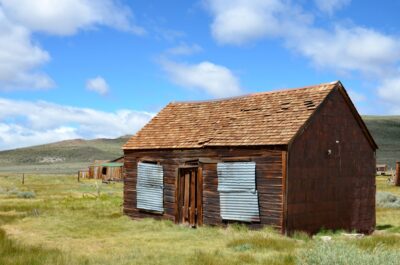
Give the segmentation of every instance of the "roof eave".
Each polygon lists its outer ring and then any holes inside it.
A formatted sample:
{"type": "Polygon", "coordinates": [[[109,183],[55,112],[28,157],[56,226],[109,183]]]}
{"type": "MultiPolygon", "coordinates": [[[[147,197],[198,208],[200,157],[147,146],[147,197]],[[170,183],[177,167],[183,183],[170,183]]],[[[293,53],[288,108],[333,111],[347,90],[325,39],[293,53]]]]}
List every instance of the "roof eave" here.
{"type": "Polygon", "coordinates": [[[183,147],[143,147],[133,148],[131,147],[127,148],[123,148],[124,152],[126,150],[134,150],[138,151],[145,150],[147,151],[152,150],[189,150],[194,149],[199,150],[197,149],[216,148],[248,148],[246,149],[252,148],[269,147],[267,148],[278,147],[283,148],[289,145],[287,144],[289,143],[277,143],[275,144],[267,144],[247,145],[208,145],[197,147],[187,147],[189,146],[183,147]]]}

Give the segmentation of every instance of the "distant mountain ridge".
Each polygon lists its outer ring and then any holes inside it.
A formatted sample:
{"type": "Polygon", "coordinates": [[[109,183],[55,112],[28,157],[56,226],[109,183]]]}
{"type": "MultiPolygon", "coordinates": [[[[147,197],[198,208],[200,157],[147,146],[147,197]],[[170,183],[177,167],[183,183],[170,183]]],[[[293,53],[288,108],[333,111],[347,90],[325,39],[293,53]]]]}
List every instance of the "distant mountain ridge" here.
{"type": "Polygon", "coordinates": [[[75,172],[81,168],[86,168],[89,164],[95,160],[109,160],[117,158],[123,155],[122,146],[131,136],[127,135],[114,139],[100,139],[88,140],[78,139],[68,140],[47,144],[4,151],[0,151],[0,171],[5,172],[43,172],[66,173],[75,172]]]}
{"type": "Polygon", "coordinates": [[[363,116],[363,119],[371,133],[377,143],[379,148],[377,151],[377,163],[388,164],[389,167],[395,167],[395,162],[400,160],[400,116],[363,116]]]}
{"type": "MultiPolygon", "coordinates": [[[[122,146],[132,136],[126,135],[115,139],[101,139],[87,140],[79,139],[69,140],[48,144],[0,152],[0,172],[37,172],[60,173],[73,173],[82,168],[86,168],[93,160],[110,160],[119,157],[123,155],[122,146]]],[[[377,162],[386,164],[394,168],[396,160],[400,161],[400,116],[364,116],[362,117],[379,147],[377,151],[377,162]]]]}

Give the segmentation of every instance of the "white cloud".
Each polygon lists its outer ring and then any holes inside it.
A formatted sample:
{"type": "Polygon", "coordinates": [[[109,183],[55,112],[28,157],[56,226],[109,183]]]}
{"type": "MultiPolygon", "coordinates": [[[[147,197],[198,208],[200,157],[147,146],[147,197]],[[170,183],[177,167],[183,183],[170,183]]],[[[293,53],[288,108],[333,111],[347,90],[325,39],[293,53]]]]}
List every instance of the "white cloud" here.
{"type": "Polygon", "coordinates": [[[399,103],[400,101],[400,73],[398,73],[397,77],[388,78],[384,80],[383,81],[381,85],[378,89],[378,93],[380,97],[388,103],[394,104],[393,105],[397,111],[400,111],[399,103]]]}
{"type": "Polygon", "coordinates": [[[117,1],[113,0],[34,0],[0,0],[3,9],[16,23],[20,24],[33,31],[39,31],[57,35],[70,35],[74,34],[80,29],[90,28],[97,25],[104,25],[138,34],[144,34],[145,30],[131,23],[132,17],[131,11],[127,7],[119,5],[117,1]]]}
{"type": "MultiPolygon", "coordinates": [[[[383,99],[396,98],[392,96],[400,93],[398,82],[400,59],[400,37],[383,33],[373,29],[352,24],[343,25],[334,22],[330,27],[321,28],[314,24],[314,16],[289,0],[257,0],[253,1],[237,0],[230,1],[226,0],[206,0],[207,7],[213,16],[213,21],[211,25],[211,32],[217,42],[223,44],[240,45],[267,38],[281,39],[284,46],[310,60],[315,67],[332,70],[340,74],[360,74],[364,77],[382,84],[378,91],[378,95],[383,99]]],[[[316,2],[321,11],[331,14],[336,10],[349,4],[351,0],[322,0],[316,2]]]]}
{"type": "Polygon", "coordinates": [[[203,51],[202,47],[196,44],[189,45],[185,43],[183,43],[175,47],[171,48],[166,51],[167,54],[172,55],[191,55],[203,51]]]}
{"type": "Polygon", "coordinates": [[[342,27],[338,26],[331,32],[314,28],[299,28],[296,32],[286,37],[286,45],[293,50],[297,51],[311,60],[318,67],[330,69],[340,72],[345,72],[358,71],[367,75],[381,76],[388,73],[400,59],[400,39],[396,37],[383,34],[371,29],[360,27],[342,27]]]}
{"type": "MultiPolygon", "coordinates": [[[[234,1],[220,0],[208,0],[209,6],[215,16],[212,25],[212,33],[218,42],[237,45],[268,37],[274,37],[282,39],[286,47],[298,52],[312,61],[315,66],[331,69],[341,72],[346,71],[359,71],[366,74],[380,75],[384,73],[400,60],[400,38],[381,33],[375,30],[358,26],[351,26],[345,27],[337,25],[331,30],[316,27],[313,23],[313,16],[296,6],[287,1],[281,0],[264,0],[250,1],[238,0],[234,1]]],[[[340,2],[328,1],[323,1],[333,6],[337,6],[340,2]]]]}
{"type": "Polygon", "coordinates": [[[20,101],[0,98],[0,150],[45,143],[62,140],[80,138],[84,138],[88,139],[101,137],[110,138],[118,137],[122,135],[133,134],[149,121],[154,114],[145,112],[124,109],[113,112],[107,112],[86,108],[82,108],[60,105],[42,101],[35,102],[25,101],[20,101]]]}
{"type": "Polygon", "coordinates": [[[47,75],[40,72],[35,69],[44,64],[50,60],[49,54],[38,46],[32,43],[30,39],[30,32],[26,28],[16,25],[9,21],[0,8],[0,91],[10,90],[16,87],[34,89],[49,88],[53,86],[53,82],[47,75]]]}
{"type": "Polygon", "coordinates": [[[97,76],[97,77],[87,80],[86,84],[86,88],[91,91],[93,91],[101,95],[106,95],[109,91],[109,86],[104,78],[97,76]]]}
{"type": "Polygon", "coordinates": [[[198,64],[190,64],[174,62],[169,60],[161,60],[161,64],[164,70],[168,75],[171,81],[181,86],[203,90],[206,93],[215,97],[225,97],[237,95],[242,92],[240,86],[239,81],[229,69],[223,66],[217,65],[207,61],[204,61],[198,64]]]}
{"type": "Polygon", "coordinates": [[[207,0],[208,8],[215,17],[211,26],[212,35],[219,43],[226,44],[241,44],[261,38],[269,35],[276,36],[280,34],[282,21],[279,15],[285,13],[287,8],[281,0],[255,0],[251,1],[243,0],[207,0]]]}
{"type": "Polygon", "coordinates": [[[316,4],[320,11],[330,14],[330,15],[334,13],[335,11],[340,9],[350,4],[351,0],[314,0],[316,4]]]}
{"type": "Polygon", "coordinates": [[[4,150],[36,145],[47,143],[79,138],[79,135],[77,135],[74,128],[66,127],[61,127],[54,129],[39,131],[33,130],[29,128],[22,126],[14,124],[10,124],[0,123],[0,150],[4,150]]]}
{"type": "Polygon", "coordinates": [[[0,0],[0,91],[22,89],[44,89],[53,87],[55,85],[52,79],[40,70],[39,68],[50,61],[50,54],[37,44],[33,42],[31,36],[35,32],[44,32],[53,35],[71,35],[76,33],[82,29],[89,29],[98,26],[107,26],[137,34],[143,34],[144,30],[132,23],[132,14],[128,8],[119,4],[117,0],[98,0],[94,1],[88,0],[0,0]]]}
{"type": "Polygon", "coordinates": [[[386,72],[400,61],[400,38],[382,33],[372,29],[358,26],[350,26],[344,27],[336,24],[332,30],[315,27],[313,23],[313,16],[290,2],[283,0],[261,0],[251,1],[237,0],[233,1],[221,0],[209,0],[208,5],[214,16],[212,26],[212,34],[218,42],[236,45],[250,42],[267,37],[274,37],[282,39],[286,47],[298,52],[309,59],[318,67],[332,69],[339,72],[348,71],[359,71],[366,74],[380,75],[386,72]]]}

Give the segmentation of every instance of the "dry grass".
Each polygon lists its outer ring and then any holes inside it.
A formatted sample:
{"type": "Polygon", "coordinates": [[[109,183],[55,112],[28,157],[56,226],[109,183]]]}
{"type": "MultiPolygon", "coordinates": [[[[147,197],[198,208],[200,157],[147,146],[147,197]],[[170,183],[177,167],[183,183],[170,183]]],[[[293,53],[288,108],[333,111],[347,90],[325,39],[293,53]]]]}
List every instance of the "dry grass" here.
{"type": "MultiPolygon", "coordinates": [[[[0,207],[0,264],[114,264],[118,265],[129,264],[283,264],[295,264],[302,261],[297,258],[313,252],[322,242],[318,239],[310,239],[303,233],[297,233],[291,238],[284,237],[269,228],[253,231],[244,226],[236,225],[226,228],[203,227],[195,229],[175,225],[171,222],[148,219],[137,221],[132,221],[121,213],[122,195],[122,183],[100,185],[100,196],[98,196],[95,182],[86,180],[78,184],[74,176],[27,176],[25,185],[21,184],[19,176],[1,176],[0,181],[0,207]],[[14,190],[21,192],[34,192],[36,196],[32,198],[21,198],[9,195],[6,191],[14,190]]],[[[377,213],[379,230],[375,235],[359,240],[350,240],[337,233],[331,234],[338,245],[349,245],[357,249],[357,254],[366,255],[378,246],[383,246],[391,251],[399,248],[400,209],[378,209],[377,213]]],[[[378,178],[378,189],[394,191],[382,180],[378,178]]],[[[332,247],[333,252],[338,250],[332,247]]],[[[328,247],[324,251],[330,251],[328,247]]]]}

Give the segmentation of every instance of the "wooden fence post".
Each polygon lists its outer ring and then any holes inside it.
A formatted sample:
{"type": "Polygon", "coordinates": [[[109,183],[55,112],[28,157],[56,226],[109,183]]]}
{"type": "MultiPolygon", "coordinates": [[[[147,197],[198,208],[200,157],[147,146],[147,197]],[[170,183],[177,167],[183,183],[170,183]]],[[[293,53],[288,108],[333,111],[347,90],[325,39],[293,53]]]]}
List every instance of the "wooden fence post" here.
{"type": "Polygon", "coordinates": [[[80,172],[78,170],[78,174],[77,181],[80,182],[80,172]]]}
{"type": "Polygon", "coordinates": [[[24,185],[25,180],[24,176],[24,172],[22,175],[22,185],[24,185]]]}
{"type": "Polygon", "coordinates": [[[396,171],[395,184],[394,182],[395,186],[400,186],[400,162],[398,162],[400,161],[396,162],[396,171]]]}

